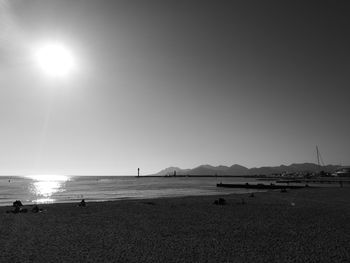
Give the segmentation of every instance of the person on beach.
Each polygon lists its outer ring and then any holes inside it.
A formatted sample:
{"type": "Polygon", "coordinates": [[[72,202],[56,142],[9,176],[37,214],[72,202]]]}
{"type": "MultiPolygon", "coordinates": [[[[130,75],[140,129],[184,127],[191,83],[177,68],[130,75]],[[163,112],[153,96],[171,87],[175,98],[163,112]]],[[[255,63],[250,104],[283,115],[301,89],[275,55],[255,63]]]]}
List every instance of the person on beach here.
{"type": "Polygon", "coordinates": [[[23,205],[21,201],[19,200],[15,200],[17,201],[13,202],[13,206],[16,207],[22,207],[23,205]]]}
{"type": "Polygon", "coordinates": [[[15,200],[17,201],[13,202],[13,207],[15,208],[13,212],[16,213],[17,213],[21,212],[21,208],[23,205],[21,201],[19,200],[15,200]]]}
{"type": "Polygon", "coordinates": [[[34,213],[38,213],[40,210],[38,206],[36,204],[32,209],[33,214],[34,213]]]}
{"type": "Polygon", "coordinates": [[[22,209],[23,205],[21,201],[19,200],[15,200],[17,201],[13,202],[13,207],[14,207],[16,208],[12,211],[9,212],[16,213],[26,213],[27,211],[27,209],[22,209]]]}
{"type": "Polygon", "coordinates": [[[86,207],[86,203],[84,199],[83,198],[79,205],[81,207],[86,207]]]}

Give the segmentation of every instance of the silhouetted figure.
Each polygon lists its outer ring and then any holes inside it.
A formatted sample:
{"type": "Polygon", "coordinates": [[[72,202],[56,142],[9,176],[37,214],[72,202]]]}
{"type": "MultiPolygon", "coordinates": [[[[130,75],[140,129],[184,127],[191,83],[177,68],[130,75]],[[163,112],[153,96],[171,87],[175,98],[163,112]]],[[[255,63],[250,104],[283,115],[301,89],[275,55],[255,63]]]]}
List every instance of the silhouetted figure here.
{"type": "Polygon", "coordinates": [[[13,202],[13,207],[22,207],[23,205],[21,201],[19,200],[15,200],[17,201],[13,202]]]}
{"type": "Polygon", "coordinates": [[[226,200],[223,198],[219,198],[219,199],[214,201],[214,204],[219,205],[225,205],[226,204],[226,200]]]}
{"type": "Polygon", "coordinates": [[[40,212],[40,210],[38,206],[36,204],[32,209],[33,214],[34,213],[36,213],[40,212]]]}
{"type": "Polygon", "coordinates": [[[226,200],[223,198],[219,198],[218,201],[219,205],[225,205],[226,204],[226,200]]]}
{"type": "Polygon", "coordinates": [[[79,205],[81,207],[86,207],[86,203],[84,199],[83,198],[79,205]]]}
{"type": "Polygon", "coordinates": [[[27,212],[27,209],[23,209],[21,208],[23,205],[21,201],[19,200],[15,200],[17,201],[13,202],[13,207],[15,208],[12,212],[14,213],[27,212]]]}
{"type": "Polygon", "coordinates": [[[140,168],[138,168],[138,178],[140,174],[140,168]]]}

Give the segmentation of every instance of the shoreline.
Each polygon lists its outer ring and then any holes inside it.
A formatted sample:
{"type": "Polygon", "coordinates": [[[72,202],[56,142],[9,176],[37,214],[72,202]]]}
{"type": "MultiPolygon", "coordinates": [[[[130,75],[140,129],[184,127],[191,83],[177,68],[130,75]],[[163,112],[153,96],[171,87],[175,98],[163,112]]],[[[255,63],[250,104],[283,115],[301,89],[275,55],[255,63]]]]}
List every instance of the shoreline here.
{"type": "MultiPolygon", "coordinates": [[[[211,199],[226,198],[230,199],[241,198],[245,198],[250,199],[253,192],[255,198],[255,195],[260,194],[265,194],[266,196],[275,195],[277,196],[281,194],[282,196],[287,194],[282,193],[280,188],[272,189],[262,189],[264,190],[254,188],[251,192],[234,193],[230,193],[224,192],[221,194],[215,193],[211,194],[195,195],[164,196],[154,197],[145,197],[141,198],[137,197],[123,197],[118,199],[112,200],[90,200],[85,198],[77,199],[73,201],[46,203],[23,203],[23,207],[32,207],[36,205],[42,207],[46,207],[65,206],[76,207],[81,201],[83,199],[85,200],[87,204],[95,205],[104,204],[116,204],[124,202],[139,202],[144,203],[160,201],[160,202],[169,201],[169,202],[173,201],[177,202],[183,199],[211,199]]],[[[286,189],[288,193],[292,192],[294,195],[295,193],[310,190],[311,192],[322,191],[327,191],[332,189],[332,191],[336,191],[336,189],[348,189],[350,198],[350,187],[345,187],[341,188],[337,187],[314,187],[307,187],[291,189],[286,189]]],[[[12,208],[12,205],[0,205],[0,213],[2,213],[5,208],[12,208]]]]}
{"type": "MultiPolygon", "coordinates": [[[[166,199],[176,199],[187,198],[194,197],[192,198],[210,197],[217,198],[225,196],[248,195],[252,193],[261,193],[266,192],[271,190],[267,189],[253,189],[250,191],[233,193],[223,192],[220,194],[217,193],[209,194],[208,193],[200,195],[178,195],[174,196],[144,197],[122,197],[117,199],[111,200],[90,200],[86,198],[75,199],[71,201],[56,202],[38,203],[28,203],[22,201],[24,207],[31,207],[36,205],[41,206],[51,206],[69,204],[79,204],[82,199],[84,199],[87,203],[92,204],[106,203],[110,202],[112,203],[116,202],[133,201],[152,201],[166,199]]],[[[6,207],[10,208],[14,207],[10,204],[8,205],[0,205],[0,214],[2,208],[6,207]]],[[[12,200],[15,201],[17,200],[12,200]]]]}

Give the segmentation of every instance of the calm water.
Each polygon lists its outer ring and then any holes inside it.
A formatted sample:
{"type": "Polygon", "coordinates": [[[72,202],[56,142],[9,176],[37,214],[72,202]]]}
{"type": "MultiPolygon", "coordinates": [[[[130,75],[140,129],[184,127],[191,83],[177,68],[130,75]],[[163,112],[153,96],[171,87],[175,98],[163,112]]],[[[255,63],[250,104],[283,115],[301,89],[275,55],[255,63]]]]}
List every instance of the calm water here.
{"type": "Polygon", "coordinates": [[[250,192],[253,190],[241,189],[233,189],[217,188],[216,184],[222,181],[223,183],[246,182],[254,182],[254,179],[238,178],[206,178],[180,177],[176,178],[170,177],[161,177],[157,178],[153,177],[147,178],[143,177],[139,178],[128,176],[33,176],[29,177],[0,177],[0,206],[11,205],[17,199],[21,200],[23,204],[48,203],[79,202],[83,197],[87,201],[106,201],[122,199],[131,199],[184,196],[199,195],[208,195],[238,193],[245,193],[250,192]]]}

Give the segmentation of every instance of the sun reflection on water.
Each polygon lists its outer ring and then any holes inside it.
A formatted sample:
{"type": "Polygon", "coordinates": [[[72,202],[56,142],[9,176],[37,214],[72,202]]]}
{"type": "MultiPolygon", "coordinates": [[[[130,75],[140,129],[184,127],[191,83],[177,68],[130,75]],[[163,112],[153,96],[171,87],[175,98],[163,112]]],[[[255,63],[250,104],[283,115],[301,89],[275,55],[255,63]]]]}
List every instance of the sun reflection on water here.
{"type": "Polygon", "coordinates": [[[55,201],[55,199],[51,197],[56,193],[65,191],[65,184],[67,180],[68,182],[70,178],[68,176],[58,175],[30,175],[29,178],[33,180],[32,185],[30,191],[34,194],[36,198],[31,202],[36,203],[51,203],[55,201]]]}

